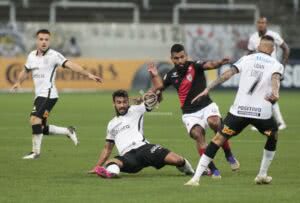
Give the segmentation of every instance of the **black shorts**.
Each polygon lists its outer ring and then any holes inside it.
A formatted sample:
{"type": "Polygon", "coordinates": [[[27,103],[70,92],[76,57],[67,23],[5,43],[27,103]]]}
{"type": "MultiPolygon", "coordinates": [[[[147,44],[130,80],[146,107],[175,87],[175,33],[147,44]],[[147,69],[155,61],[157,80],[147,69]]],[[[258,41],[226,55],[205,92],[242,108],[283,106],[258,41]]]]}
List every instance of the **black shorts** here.
{"type": "Polygon", "coordinates": [[[55,105],[58,99],[57,98],[53,99],[48,98],[44,97],[37,97],[34,102],[34,105],[30,115],[38,117],[42,119],[47,119],[49,115],[50,112],[55,105]]]}
{"type": "Polygon", "coordinates": [[[274,133],[278,131],[278,127],[273,117],[269,119],[259,119],[242,117],[236,116],[230,113],[229,112],[224,120],[222,129],[220,133],[224,136],[229,139],[231,137],[237,135],[246,127],[250,124],[257,128],[259,132],[265,135],[269,136],[274,133]]]}
{"type": "Polygon", "coordinates": [[[151,166],[157,168],[155,169],[159,169],[166,165],[164,160],[165,158],[170,152],[168,149],[164,148],[159,145],[153,144],[146,144],[136,149],[134,149],[128,152],[122,156],[116,156],[115,158],[123,162],[123,166],[121,169],[122,172],[131,173],[135,173],[141,170],[146,167],[151,166]]]}

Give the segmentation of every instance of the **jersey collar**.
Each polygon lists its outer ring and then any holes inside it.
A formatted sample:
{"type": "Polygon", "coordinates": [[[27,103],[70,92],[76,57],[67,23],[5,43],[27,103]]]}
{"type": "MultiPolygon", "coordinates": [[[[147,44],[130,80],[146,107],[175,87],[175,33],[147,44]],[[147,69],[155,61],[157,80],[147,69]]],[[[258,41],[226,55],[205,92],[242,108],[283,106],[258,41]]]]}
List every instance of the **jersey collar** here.
{"type": "MultiPolygon", "coordinates": [[[[47,52],[48,52],[50,48],[47,49],[47,50],[43,52],[42,56],[45,56],[47,52]]],[[[36,52],[36,56],[38,56],[38,49],[36,52]]]]}

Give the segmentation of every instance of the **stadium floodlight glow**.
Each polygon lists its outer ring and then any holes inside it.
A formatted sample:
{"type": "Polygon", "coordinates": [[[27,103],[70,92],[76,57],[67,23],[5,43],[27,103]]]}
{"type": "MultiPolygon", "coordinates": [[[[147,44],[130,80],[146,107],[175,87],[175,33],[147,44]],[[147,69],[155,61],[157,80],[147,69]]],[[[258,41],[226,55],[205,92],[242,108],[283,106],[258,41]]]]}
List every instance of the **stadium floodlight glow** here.
{"type": "Polygon", "coordinates": [[[138,5],[134,3],[128,2],[92,2],[88,1],[84,2],[80,2],[62,1],[58,1],[60,2],[55,2],[51,3],[50,8],[49,24],[53,24],[52,25],[56,23],[56,8],[58,7],[69,8],[73,7],[78,8],[118,8],[125,9],[132,8],[133,10],[133,23],[138,24],[139,24],[140,20],[140,13],[138,5]]]}
{"type": "Polygon", "coordinates": [[[0,1],[0,6],[8,6],[10,7],[9,14],[9,20],[11,24],[15,24],[16,22],[16,9],[15,5],[12,1],[8,0],[9,1],[2,1],[4,0],[0,1]]]}
{"type": "Polygon", "coordinates": [[[181,9],[188,9],[207,10],[252,10],[254,13],[254,24],[259,17],[260,13],[260,12],[259,8],[254,4],[220,4],[200,3],[191,3],[183,2],[185,3],[180,3],[175,5],[173,8],[173,17],[172,22],[173,20],[173,25],[178,25],[179,23],[180,16],[179,14],[181,9]]]}

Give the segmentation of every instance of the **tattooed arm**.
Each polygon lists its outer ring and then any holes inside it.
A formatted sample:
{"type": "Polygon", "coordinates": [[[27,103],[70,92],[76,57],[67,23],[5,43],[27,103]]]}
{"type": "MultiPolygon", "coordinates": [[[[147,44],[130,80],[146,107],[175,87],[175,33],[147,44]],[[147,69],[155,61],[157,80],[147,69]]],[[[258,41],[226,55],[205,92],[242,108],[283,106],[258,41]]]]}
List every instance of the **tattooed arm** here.
{"type": "Polygon", "coordinates": [[[274,73],[272,76],[271,80],[272,88],[272,92],[271,94],[266,96],[265,98],[266,100],[271,102],[273,105],[277,100],[278,102],[279,96],[280,83],[280,79],[281,75],[278,73],[274,73]]]}
{"type": "Polygon", "coordinates": [[[198,100],[202,98],[201,97],[208,95],[209,91],[220,84],[221,84],[226,81],[230,79],[231,77],[239,72],[237,68],[236,67],[232,67],[234,68],[231,68],[223,73],[219,78],[214,81],[209,85],[208,86],[204,91],[199,94],[193,99],[191,103],[193,103],[198,100]]]}

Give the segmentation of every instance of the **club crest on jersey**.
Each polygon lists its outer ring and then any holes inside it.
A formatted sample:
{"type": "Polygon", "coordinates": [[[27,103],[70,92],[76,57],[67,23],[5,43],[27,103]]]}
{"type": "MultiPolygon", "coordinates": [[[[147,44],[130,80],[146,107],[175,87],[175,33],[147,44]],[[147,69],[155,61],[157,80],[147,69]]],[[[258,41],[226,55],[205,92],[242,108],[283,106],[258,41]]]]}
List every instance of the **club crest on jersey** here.
{"type": "Polygon", "coordinates": [[[174,77],[178,77],[178,76],[177,72],[173,72],[171,77],[174,78],[174,77]]]}
{"type": "Polygon", "coordinates": [[[187,80],[191,82],[192,82],[193,76],[190,74],[189,73],[186,77],[187,80]]]}

